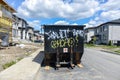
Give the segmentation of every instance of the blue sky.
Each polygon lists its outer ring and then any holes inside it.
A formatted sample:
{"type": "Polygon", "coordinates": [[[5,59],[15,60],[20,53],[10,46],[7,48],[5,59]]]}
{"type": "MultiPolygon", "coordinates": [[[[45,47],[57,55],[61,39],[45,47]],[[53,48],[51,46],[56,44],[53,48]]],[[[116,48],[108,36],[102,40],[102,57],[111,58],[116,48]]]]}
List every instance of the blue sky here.
{"type": "Polygon", "coordinates": [[[29,24],[29,25],[33,27],[37,30],[38,29],[40,29],[40,25],[47,24],[65,24],[82,25],[86,25],[88,27],[92,27],[97,26],[105,22],[116,19],[120,18],[120,0],[86,0],[6,0],[7,3],[11,5],[11,6],[17,10],[17,11],[16,15],[26,20],[29,24]]]}

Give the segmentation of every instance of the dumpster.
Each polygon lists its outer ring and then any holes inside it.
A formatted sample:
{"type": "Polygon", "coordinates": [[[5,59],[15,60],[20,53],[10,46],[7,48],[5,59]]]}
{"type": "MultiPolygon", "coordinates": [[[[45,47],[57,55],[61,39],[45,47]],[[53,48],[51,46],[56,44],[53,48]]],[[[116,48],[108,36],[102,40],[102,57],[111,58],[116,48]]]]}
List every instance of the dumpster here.
{"type": "Polygon", "coordinates": [[[61,66],[63,64],[70,64],[71,67],[73,67],[72,65],[80,64],[81,60],[84,50],[84,33],[83,28],[84,30],[85,25],[43,25],[44,29],[44,43],[45,47],[44,45],[45,55],[45,61],[44,61],[46,66],[48,66],[52,63],[54,63],[56,67],[57,68],[61,66]]]}

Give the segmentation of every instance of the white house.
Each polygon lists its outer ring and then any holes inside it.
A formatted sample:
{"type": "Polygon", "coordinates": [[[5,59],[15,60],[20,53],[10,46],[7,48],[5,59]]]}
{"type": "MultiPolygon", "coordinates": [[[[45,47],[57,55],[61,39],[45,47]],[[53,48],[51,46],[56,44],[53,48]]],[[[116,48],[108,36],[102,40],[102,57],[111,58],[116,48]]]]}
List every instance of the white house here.
{"type": "Polygon", "coordinates": [[[19,41],[20,41],[22,40],[20,39],[25,40],[26,32],[26,27],[28,26],[27,22],[23,19],[18,17],[19,16],[13,15],[14,23],[13,21],[12,32],[12,37],[14,42],[19,41]]]}
{"type": "Polygon", "coordinates": [[[39,32],[41,31],[37,30],[34,30],[34,40],[40,40],[40,33],[39,32]]]}
{"type": "Polygon", "coordinates": [[[95,28],[97,27],[91,27],[87,28],[84,30],[85,34],[84,33],[85,36],[84,41],[85,43],[89,43],[92,39],[92,38],[95,34],[95,28]]]}
{"type": "Polygon", "coordinates": [[[27,26],[26,33],[26,40],[31,41],[33,41],[34,37],[34,28],[30,26],[27,26]]]}
{"type": "Polygon", "coordinates": [[[19,21],[18,23],[19,20],[17,16],[15,15],[11,16],[13,17],[12,30],[12,40],[15,42],[19,41],[17,40],[20,39],[20,34],[17,32],[19,32],[18,27],[19,21]]]}

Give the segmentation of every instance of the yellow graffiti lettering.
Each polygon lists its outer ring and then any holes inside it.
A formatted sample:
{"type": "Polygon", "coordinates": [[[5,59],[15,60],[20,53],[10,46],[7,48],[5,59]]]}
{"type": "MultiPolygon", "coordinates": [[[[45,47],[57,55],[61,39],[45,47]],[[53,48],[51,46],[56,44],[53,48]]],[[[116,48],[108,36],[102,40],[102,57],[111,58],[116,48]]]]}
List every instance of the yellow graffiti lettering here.
{"type": "Polygon", "coordinates": [[[75,42],[74,38],[69,38],[68,41],[68,45],[69,47],[73,46],[75,42]]]}
{"type": "Polygon", "coordinates": [[[64,47],[66,42],[64,41],[66,40],[61,39],[60,42],[60,47],[64,47]]]}
{"type": "Polygon", "coordinates": [[[55,49],[55,48],[68,46],[69,47],[75,46],[74,45],[77,41],[75,37],[75,39],[73,38],[66,38],[68,39],[63,39],[55,40],[51,41],[51,47],[55,49]]]}
{"type": "Polygon", "coordinates": [[[53,48],[57,48],[57,46],[55,42],[56,41],[51,41],[51,47],[53,48]]]}
{"type": "Polygon", "coordinates": [[[77,46],[79,39],[78,38],[78,34],[75,38],[76,40],[76,44],[77,42],[76,46],[77,46]]]}

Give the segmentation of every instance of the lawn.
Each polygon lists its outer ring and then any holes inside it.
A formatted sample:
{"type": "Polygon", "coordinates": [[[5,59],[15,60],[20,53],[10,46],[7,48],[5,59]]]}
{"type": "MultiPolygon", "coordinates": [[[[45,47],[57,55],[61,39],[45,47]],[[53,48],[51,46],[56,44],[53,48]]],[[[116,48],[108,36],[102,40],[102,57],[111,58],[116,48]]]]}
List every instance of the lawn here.
{"type": "Polygon", "coordinates": [[[96,48],[97,49],[106,51],[115,53],[116,54],[120,54],[120,47],[115,45],[110,46],[108,45],[101,45],[89,44],[85,44],[85,47],[88,48],[96,48]]]}

